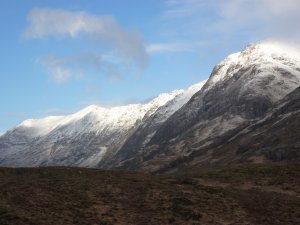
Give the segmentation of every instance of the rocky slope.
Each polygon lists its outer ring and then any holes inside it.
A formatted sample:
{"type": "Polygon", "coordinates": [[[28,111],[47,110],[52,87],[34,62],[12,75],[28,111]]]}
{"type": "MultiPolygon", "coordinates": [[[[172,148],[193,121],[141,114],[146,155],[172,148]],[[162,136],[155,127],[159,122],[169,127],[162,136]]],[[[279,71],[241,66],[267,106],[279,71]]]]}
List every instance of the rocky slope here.
{"type": "MultiPolygon", "coordinates": [[[[275,104],[300,85],[300,53],[286,46],[279,44],[266,42],[248,46],[244,51],[229,56],[215,67],[209,79],[201,90],[192,97],[190,101],[186,104],[163,123],[152,138],[137,156],[128,160],[119,163],[120,168],[142,169],[147,171],[159,173],[175,171],[182,167],[189,167],[195,164],[206,167],[215,165],[219,162],[222,155],[215,157],[216,152],[225,143],[247,127],[266,117],[275,104]]],[[[230,157],[239,158],[234,153],[230,157]]],[[[288,124],[285,129],[289,129],[288,124]]],[[[221,161],[225,163],[230,161],[221,161]]]]}
{"type": "Polygon", "coordinates": [[[222,150],[217,154],[222,155],[221,159],[218,163],[224,164],[225,161],[230,163],[234,161],[238,162],[249,161],[268,161],[295,160],[300,157],[300,141],[299,137],[300,133],[300,87],[289,94],[283,99],[279,101],[267,115],[266,117],[243,130],[222,146],[222,150]],[[229,157],[230,152],[236,155],[236,158],[229,157]]]}

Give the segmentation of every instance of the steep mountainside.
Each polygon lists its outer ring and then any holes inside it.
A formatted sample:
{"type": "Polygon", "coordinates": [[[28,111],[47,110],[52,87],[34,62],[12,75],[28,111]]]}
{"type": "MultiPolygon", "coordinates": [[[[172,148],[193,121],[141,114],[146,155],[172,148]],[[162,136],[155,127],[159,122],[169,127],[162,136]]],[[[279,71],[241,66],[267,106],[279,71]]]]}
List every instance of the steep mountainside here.
{"type": "Polygon", "coordinates": [[[246,128],[222,146],[222,151],[219,150],[218,156],[222,155],[218,163],[224,164],[226,162],[239,161],[237,162],[246,161],[266,160],[278,161],[287,159],[291,161],[300,157],[300,110],[300,87],[289,94],[283,99],[277,103],[273,109],[269,112],[265,118],[246,128]],[[236,154],[236,158],[232,158],[232,153],[236,154]],[[226,160],[226,155],[228,156],[226,160]]]}
{"type": "MultiPolygon", "coordinates": [[[[201,88],[201,85],[195,85],[186,91],[181,90],[177,90],[167,94],[162,94],[145,105],[135,104],[118,107],[108,108],[92,105],[72,115],[51,117],[35,120],[26,120],[15,128],[9,131],[4,135],[0,137],[0,165],[5,166],[29,166],[66,165],[94,167],[111,158],[116,154],[123,142],[142,124],[150,117],[156,114],[156,110],[167,103],[172,100],[176,102],[169,111],[180,108],[183,104],[187,102],[191,96],[201,88]]],[[[165,120],[171,113],[164,115],[165,120]]],[[[168,111],[168,106],[164,108],[168,111]]]]}
{"type": "Polygon", "coordinates": [[[99,166],[104,167],[111,166],[113,167],[123,160],[127,160],[136,157],[137,153],[143,151],[143,149],[146,145],[151,139],[154,135],[159,127],[173,114],[185,104],[195,93],[201,89],[206,82],[206,80],[192,86],[174,98],[163,106],[159,108],[156,112],[149,117],[144,118],[141,125],[137,128],[135,132],[129,137],[121,148],[115,156],[109,160],[105,160],[105,164],[99,164],[99,166]]]}
{"type": "Polygon", "coordinates": [[[178,158],[178,160],[173,162],[166,167],[161,169],[159,172],[166,172],[174,170],[194,170],[198,168],[216,167],[233,164],[246,163],[268,163],[272,161],[281,161],[285,160],[294,161],[299,161],[300,157],[300,99],[300,87],[289,94],[283,99],[278,102],[266,115],[263,119],[259,120],[232,134],[225,136],[222,142],[218,142],[207,146],[199,151],[195,151],[189,155],[185,157],[178,158]]]}
{"type": "Polygon", "coordinates": [[[230,139],[250,125],[267,116],[267,114],[276,104],[280,100],[300,85],[300,53],[280,44],[266,42],[248,46],[244,51],[229,56],[215,67],[209,79],[200,91],[193,96],[190,101],[186,104],[174,114],[160,127],[152,138],[137,156],[123,161],[118,164],[121,168],[141,169],[153,172],[162,172],[173,171],[188,164],[193,163],[201,164],[208,166],[215,164],[219,159],[214,158],[214,152],[230,139]],[[197,161],[191,160],[197,156],[197,161]]]}

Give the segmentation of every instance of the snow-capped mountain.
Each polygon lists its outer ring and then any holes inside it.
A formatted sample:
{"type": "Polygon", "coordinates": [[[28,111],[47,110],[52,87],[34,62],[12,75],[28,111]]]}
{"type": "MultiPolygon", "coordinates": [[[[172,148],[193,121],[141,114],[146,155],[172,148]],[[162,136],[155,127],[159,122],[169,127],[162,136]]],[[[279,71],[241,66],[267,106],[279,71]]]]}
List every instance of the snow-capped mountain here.
{"type": "Polygon", "coordinates": [[[92,167],[101,164],[102,159],[111,158],[115,154],[123,143],[137,127],[154,114],[155,114],[158,108],[175,99],[180,98],[173,107],[179,108],[188,101],[191,94],[199,90],[200,86],[196,84],[187,90],[176,90],[170,93],[163,93],[146,104],[134,104],[123,106],[108,108],[104,108],[96,105],[92,105],[74,114],[65,116],[52,116],[41,119],[30,119],[23,122],[8,132],[0,138],[0,165],[11,166],[28,166],[51,165],[71,165],[92,167]]]}
{"type": "Polygon", "coordinates": [[[183,91],[174,98],[158,109],[155,113],[148,117],[144,118],[141,125],[137,128],[133,134],[127,139],[118,152],[114,157],[106,161],[104,165],[106,167],[114,167],[118,165],[122,160],[135,159],[137,154],[141,153],[146,145],[151,139],[154,135],[159,127],[173,114],[185,104],[194,94],[200,90],[206,82],[206,80],[191,86],[185,91],[183,91]]]}
{"type": "Polygon", "coordinates": [[[284,159],[292,155],[297,157],[299,150],[299,143],[295,137],[300,134],[294,126],[290,125],[293,118],[299,118],[299,98],[300,72],[300,50],[281,43],[269,42],[262,42],[250,45],[240,52],[230,55],[215,66],[208,80],[195,85],[186,90],[177,90],[167,94],[162,94],[146,104],[138,104],[109,108],[92,105],[72,115],[51,117],[37,120],[27,120],[0,137],[0,166],[45,166],[50,165],[79,166],[109,168],[137,169],[157,173],[163,173],[175,171],[181,168],[202,167],[207,167],[245,161],[284,159]],[[287,134],[291,128],[295,134],[288,144],[279,138],[277,143],[272,135],[282,134],[281,127],[287,134]],[[297,146],[288,150],[284,150],[284,146],[297,146]],[[291,106],[291,111],[285,113],[286,106],[291,106]],[[263,135],[262,142],[257,139],[258,135],[263,135]],[[274,148],[268,149],[268,140],[274,148]],[[279,121],[289,121],[285,126],[279,121]],[[279,124],[279,130],[271,130],[279,124]],[[283,147],[276,152],[278,146],[283,147]]]}
{"type": "Polygon", "coordinates": [[[191,161],[196,164],[208,166],[215,165],[222,159],[222,153],[218,157],[217,151],[225,143],[246,127],[258,120],[265,117],[268,111],[271,110],[278,101],[297,88],[300,84],[300,51],[290,47],[278,43],[266,42],[251,45],[241,52],[230,55],[215,67],[210,77],[202,89],[193,96],[190,101],[177,111],[162,124],[157,130],[151,139],[143,148],[136,157],[125,160],[119,163],[121,168],[143,169],[152,172],[165,172],[175,170],[191,161]]]}

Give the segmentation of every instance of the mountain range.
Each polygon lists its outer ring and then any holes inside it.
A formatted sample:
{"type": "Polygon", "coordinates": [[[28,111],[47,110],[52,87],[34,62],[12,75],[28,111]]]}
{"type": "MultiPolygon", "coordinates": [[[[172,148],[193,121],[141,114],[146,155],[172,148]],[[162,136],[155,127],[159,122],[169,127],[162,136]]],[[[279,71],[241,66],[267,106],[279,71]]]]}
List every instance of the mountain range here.
{"type": "Polygon", "coordinates": [[[247,46],[243,51],[230,55],[214,67],[209,79],[196,84],[185,90],[178,90],[162,94],[145,104],[134,104],[109,108],[105,108],[97,105],[92,105],[76,113],[65,116],[52,116],[41,119],[33,119],[27,120],[8,131],[0,137],[0,166],[17,167],[60,166],[70,166],[125,169],[146,171],[152,173],[168,173],[196,168],[205,168],[244,162],[263,163],[270,161],[295,160],[300,156],[300,121],[300,51],[296,48],[280,43],[266,41],[247,46]]]}

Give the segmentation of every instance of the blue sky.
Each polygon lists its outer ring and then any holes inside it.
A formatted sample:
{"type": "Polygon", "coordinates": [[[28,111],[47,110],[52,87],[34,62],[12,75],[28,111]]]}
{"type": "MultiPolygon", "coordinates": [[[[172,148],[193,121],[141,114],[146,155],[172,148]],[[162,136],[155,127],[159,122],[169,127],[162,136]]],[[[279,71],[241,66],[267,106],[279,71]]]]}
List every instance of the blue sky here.
{"type": "Polygon", "coordinates": [[[229,54],[241,50],[249,43],[268,38],[273,38],[291,41],[299,40],[299,1],[295,0],[216,0],[212,1],[200,0],[98,0],[91,1],[74,0],[12,0],[1,2],[0,13],[1,40],[0,95],[1,106],[0,111],[0,134],[27,118],[39,118],[50,115],[58,115],[74,112],[90,104],[110,106],[147,101],[160,93],[187,87],[208,77],[214,65],[229,54]]]}

